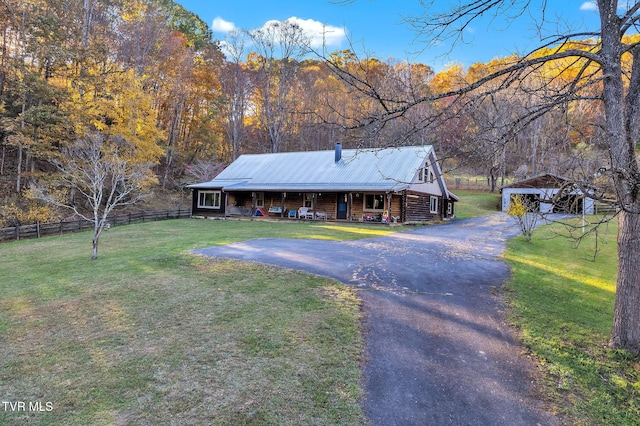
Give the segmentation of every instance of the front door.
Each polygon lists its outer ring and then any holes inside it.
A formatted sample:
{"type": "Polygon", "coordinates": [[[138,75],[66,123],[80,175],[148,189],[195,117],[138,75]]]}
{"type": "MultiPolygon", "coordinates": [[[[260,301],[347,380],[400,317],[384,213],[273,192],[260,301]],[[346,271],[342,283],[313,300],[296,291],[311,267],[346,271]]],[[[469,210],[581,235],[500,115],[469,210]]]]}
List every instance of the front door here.
{"type": "Polygon", "coordinates": [[[346,193],[338,193],[337,196],[337,213],[336,218],[346,220],[347,218],[347,197],[348,197],[346,193]]]}

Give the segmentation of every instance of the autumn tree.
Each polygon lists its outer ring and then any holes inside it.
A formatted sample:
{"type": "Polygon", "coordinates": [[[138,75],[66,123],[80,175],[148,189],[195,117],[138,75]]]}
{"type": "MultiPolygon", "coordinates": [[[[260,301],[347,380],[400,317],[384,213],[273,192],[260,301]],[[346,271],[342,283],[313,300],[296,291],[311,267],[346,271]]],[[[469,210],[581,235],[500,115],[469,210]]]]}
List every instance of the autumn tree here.
{"type": "Polygon", "coordinates": [[[516,194],[512,199],[507,213],[516,220],[520,229],[521,233],[527,242],[531,242],[532,238],[532,233],[535,228],[539,218],[539,206],[522,194],[516,194]]]}
{"type": "Polygon", "coordinates": [[[2,54],[3,70],[3,101],[6,106],[5,118],[3,122],[6,132],[6,143],[17,151],[15,189],[18,194],[22,190],[24,173],[33,168],[34,162],[38,157],[38,152],[46,151],[45,141],[39,137],[40,131],[49,125],[46,110],[56,113],[56,107],[51,103],[55,98],[54,89],[49,81],[56,71],[58,60],[65,60],[56,56],[63,48],[61,37],[63,27],[56,20],[54,11],[43,2],[35,1],[6,5],[7,19],[5,23],[2,54]]]}
{"type": "MultiPolygon", "coordinates": [[[[628,35],[636,29],[640,19],[640,2],[627,2],[621,5],[615,0],[596,0],[600,22],[598,30],[559,33],[545,38],[543,45],[529,53],[504,62],[496,69],[455,89],[428,95],[420,98],[390,99],[376,95],[367,81],[355,81],[355,87],[362,93],[371,93],[384,111],[375,121],[384,123],[402,116],[418,105],[444,99],[451,99],[450,105],[480,101],[494,95],[497,90],[525,90],[523,83],[533,71],[547,65],[556,69],[556,74],[543,83],[548,85],[560,74],[571,75],[540,98],[539,102],[513,118],[505,129],[508,133],[516,133],[541,117],[559,108],[567,108],[577,103],[598,101],[605,116],[597,140],[608,156],[597,170],[586,170],[580,178],[576,178],[576,185],[589,195],[598,198],[602,193],[595,193],[591,184],[598,177],[608,177],[619,209],[618,220],[618,266],[616,299],[610,345],[640,355],[640,252],[637,248],[640,235],[640,172],[638,165],[637,144],[640,133],[640,44],[637,38],[628,35]]],[[[408,20],[426,43],[456,42],[461,40],[463,29],[489,15],[497,16],[540,17],[535,23],[545,23],[546,2],[494,0],[476,0],[457,3],[439,14],[428,10],[422,15],[408,20]]],[[[345,73],[339,66],[335,66],[336,73],[345,73]]],[[[424,6],[433,6],[429,1],[424,6]]]]}

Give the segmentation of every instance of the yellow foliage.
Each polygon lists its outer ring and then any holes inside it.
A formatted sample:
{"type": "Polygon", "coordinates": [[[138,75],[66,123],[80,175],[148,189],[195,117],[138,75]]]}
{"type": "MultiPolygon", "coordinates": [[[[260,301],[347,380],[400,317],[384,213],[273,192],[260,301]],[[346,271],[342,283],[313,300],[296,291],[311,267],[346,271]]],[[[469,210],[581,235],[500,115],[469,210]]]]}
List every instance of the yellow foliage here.
{"type": "Polygon", "coordinates": [[[6,205],[0,207],[0,227],[27,225],[33,224],[39,222],[43,223],[56,221],[60,220],[59,214],[53,207],[44,203],[34,200],[29,200],[27,206],[18,206],[14,201],[6,205]]]}
{"type": "Polygon", "coordinates": [[[129,1],[123,3],[123,9],[121,17],[125,22],[132,21],[136,20],[145,15],[149,7],[146,3],[138,1],[129,1]]]}
{"type": "Polygon", "coordinates": [[[435,75],[431,80],[430,84],[434,92],[439,93],[447,92],[461,87],[463,81],[463,68],[459,65],[451,65],[445,70],[435,75]]]}
{"type": "Polygon", "coordinates": [[[97,79],[88,79],[65,106],[69,115],[76,124],[75,129],[77,134],[82,137],[95,129],[108,136],[121,136],[135,147],[135,157],[131,159],[137,162],[157,162],[163,152],[159,144],[165,136],[157,127],[157,113],[151,96],[143,91],[143,80],[136,76],[134,70],[123,71],[116,68],[108,70],[102,68],[89,68],[86,73],[101,77],[97,79]]]}
{"type": "Polygon", "coordinates": [[[511,216],[517,217],[521,217],[525,215],[528,211],[527,207],[524,202],[523,197],[519,195],[515,195],[512,199],[507,213],[511,216]]]}

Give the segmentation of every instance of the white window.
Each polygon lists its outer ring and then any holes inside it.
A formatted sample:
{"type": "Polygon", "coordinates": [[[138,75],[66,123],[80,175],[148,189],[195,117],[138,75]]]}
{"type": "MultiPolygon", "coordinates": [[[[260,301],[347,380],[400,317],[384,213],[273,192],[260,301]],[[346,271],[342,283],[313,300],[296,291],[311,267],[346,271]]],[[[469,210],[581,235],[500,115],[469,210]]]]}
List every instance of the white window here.
{"type": "Polygon", "coordinates": [[[430,176],[433,176],[433,174],[430,170],[428,165],[426,163],[418,172],[418,182],[425,183],[427,183],[430,176]]]}
{"type": "Polygon", "coordinates": [[[313,208],[313,193],[304,193],[304,198],[303,207],[313,208]]]}
{"type": "Polygon", "coordinates": [[[438,213],[438,198],[433,196],[430,196],[430,212],[433,213],[438,213]]]}
{"type": "Polygon", "coordinates": [[[384,194],[366,194],[364,198],[364,210],[384,210],[384,204],[385,198],[384,194]]]}
{"type": "Polygon", "coordinates": [[[219,209],[221,200],[221,191],[199,191],[198,196],[198,207],[201,208],[219,209]]]}
{"type": "Polygon", "coordinates": [[[453,203],[452,201],[448,201],[447,206],[447,215],[452,215],[453,211],[453,203]]]}
{"type": "Polygon", "coordinates": [[[264,207],[264,192],[256,192],[256,207],[264,207]]]}

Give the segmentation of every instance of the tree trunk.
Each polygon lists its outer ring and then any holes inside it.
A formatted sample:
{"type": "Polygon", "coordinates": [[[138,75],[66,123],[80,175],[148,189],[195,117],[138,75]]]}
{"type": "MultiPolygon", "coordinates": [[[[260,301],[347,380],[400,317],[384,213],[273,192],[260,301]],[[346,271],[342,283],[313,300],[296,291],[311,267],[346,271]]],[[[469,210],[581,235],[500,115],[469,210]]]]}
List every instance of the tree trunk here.
{"type": "Polygon", "coordinates": [[[97,260],[98,256],[98,241],[99,237],[98,236],[94,236],[94,238],[92,242],[92,254],[91,259],[93,260],[97,260]]]}
{"type": "Polygon", "coordinates": [[[636,354],[640,354],[640,249],[640,215],[622,211],[619,216],[618,243],[618,274],[614,318],[610,345],[615,348],[623,348],[636,354]]]}
{"type": "Polygon", "coordinates": [[[640,195],[638,191],[638,165],[635,153],[635,146],[640,129],[637,119],[640,109],[638,94],[640,90],[640,64],[638,60],[640,52],[634,48],[634,58],[628,92],[626,98],[622,75],[621,58],[622,50],[620,40],[620,21],[616,14],[617,2],[612,0],[598,0],[601,20],[602,48],[603,99],[605,111],[605,127],[608,149],[611,161],[611,169],[617,198],[621,208],[618,233],[618,272],[616,298],[610,346],[625,349],[640,355],[640,252],[637,247],[640,240],[640,195]]]}
{"type": "Polygon", "coordinates": [[[98,246],[100,234],[101,232],[100,225],[98,221],[97,220],[94,224],[94,236],[92,242],[92,254],[91,259],[93,260],[97,260],[98,256],[98,246]]]}
{"type": "Polygon", "coordinates": [[[16,192],[19,193],[21,192],[21,180],[22,168],[23,154],[23,150],[22,145],[19,145],[18,148],[17,170],[16,173],[16,192]]]}

